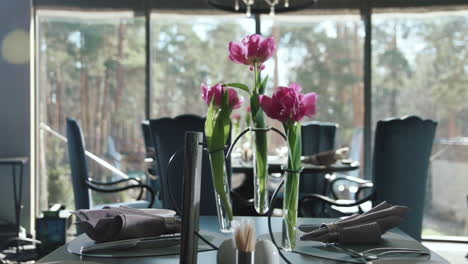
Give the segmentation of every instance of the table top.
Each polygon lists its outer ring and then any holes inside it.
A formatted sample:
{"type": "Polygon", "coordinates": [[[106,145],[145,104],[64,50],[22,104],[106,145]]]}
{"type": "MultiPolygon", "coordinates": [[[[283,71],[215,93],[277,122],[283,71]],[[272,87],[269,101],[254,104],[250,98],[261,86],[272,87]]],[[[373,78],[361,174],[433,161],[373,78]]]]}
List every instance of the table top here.
{"type": "MultiPolygon", "coordinates": [[[[68,253],[66,245],[59,248],[53,252],[41,259],[38,263],[61,263],[79,261],[84,264],[98,263],[137,264],[144,264],[148,263],[157,264],[179,264],[179,256],[177,255],[150,257],[124,258],[108,258],[82,257],[68,253]]],[[[306,263],[316,263],[329,264],[344,263],[332,260],[322,259],[310,256],[306,256],[291,252],[284,253],[290,261],[297,264],[306,263]]],[[[217,217],[213,216],[200,216],[200,230],[217,231],[218,227],[217,217]]],[[[267,217],[241,217],[251,219],[254,221],[257,234],[264,234],[268,233],[267,222],[267,217]]],[[[212,251],[198,252],[198,263],[208,264],[209,263],[216,263],[217,250],[212,251]]],[[[450,263],[431,251],[431,260],[425,261],[420,259],[416,260],[411,260],[404,263],[416,263],[420,264],[425,263],[440,264],[450,263]]],[[[298,224],[315,224],[332,221],[332,219],[306,218],[298,218],[298,224]]],[[[281,218],[277,217],[272,217],[272,224],[274,231],[281,230],[281,218]]],[[[393,230],[397,233],[401,234],[405,241],[420,244],[398,230],[393,230]]],[[[228,234],[225,238],[231,238],[228,234]]]]}
{"type": "MultiPolygon", "coordinates": [[[[329,173],[350,171],[358,169],[360,165],[358,161],[354,161],[347,163],[343,163],[340,160],[330,166],[316,165],[308,163],[302,163],[304,173],[329,173]]],[[[244,161],[237,157],[231,157],[231,165],[234,172],[239,173],[247,172],[253,169],[253,161],[244,161]]],[[[281,159],[275,156],[269,156],[268,159],[269,169],[269,173],[281,173],[282,171],[281,167],[286,164],[286,160],[281,159]]]]}
{"type": "Polygon", "coordinates": [[[29,159],[28,157],[0,157],[0,165],[20,164],[24,164],[23,165],[27,163],[29,159]]]}

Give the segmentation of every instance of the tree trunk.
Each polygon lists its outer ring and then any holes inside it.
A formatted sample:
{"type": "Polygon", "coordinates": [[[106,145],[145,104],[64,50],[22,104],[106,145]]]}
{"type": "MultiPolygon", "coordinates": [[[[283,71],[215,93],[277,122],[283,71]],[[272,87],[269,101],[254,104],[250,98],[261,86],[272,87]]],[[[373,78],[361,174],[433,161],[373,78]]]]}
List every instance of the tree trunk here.
{"type": "MultiPolygon", "coordinates": [[[[353,91],[352,95],[353,99],[352,99],[354,114],[354,119],[353,123],[355,128],[364,128],[364,91],[362,82],[357,82],[353,87],[352,91],[353,91]]],[[[353,38],[353,54],[355,54],[355,60],[353,72],[358,78],[362,80],[363,74],[363,66],[362,43],[360,40],[359,33],[359,27],[360,27],[359,23],[354,23],[353,38]]]]}
{"type": "Polygon", "coordinates": [[[455,138],[460,136],[460,134],[458,126],[456,120],[456,112],[452,111],[450,111],[448,115],[448,138],[455,138]]]}
{"type": "Polygon", "coordinates": [[[95,127],[95,135],[97,139],[96,142],[95,148],[97,152],[101,152],[102,140],[102,125],[101,125],[103,121],[102,116],[103,112],[102,111],[102,84],[103,80],[102,75],[100,75],[96,77],[96,99],[94,115],[96,120],[95,127]]]}
{"type": "Polygon", "coordinates": [[[63,93],[63,88],[64,90],[63,84],[62,67],[59,63],[56,66],[56,109],[57,125],[56,129],[58,129],[59,133],[63,133],[65,132],[63,128],[64,120],[62,107],[63,93]]]}
{"type": "Polygon", "coordinates": [[[88,99],[88,73],[87,68],[83,66],[83,68],[81,68],[80,77],[80,105],[81,123],[82,129],[86,134],[87,136],[88,130],[88,99]]]}
{"type": "MultiPolygon", "coordinates": [[[[398,78],[397,74],[397,69],[396,69],[392,67],[390,70],[391,78],[391,82],[392,86],[391,89],[390,108],[390,112],[391,116],[395,117],[398,116],[398,107],[397,102],[398,92],[398,88],[399,84],[397,82],[398,78]]],[[[391,49],[396,51],[398,47],[397,44],[397,22],[395,22],[394,27],[390,50],[391,49]]],[[[396,66],[398,65],[394,65],[392,66],[396,66]]]]}
{"type": "Polygon", "coordinates": [[[123,76],[124,72],[122,62],[124,58],[124,46],[126,31],[126,24],[125,24],[121,22],[119,25],[118,33],[117,54],[116,77],[116,88],[115,109],[116,111],[120,108],[122,96],[123,96],[124,84],[124,80],[123,76]]]}
{"type": "MultiPolygon", "coordinates": [[[[277,51],[274,55],[274,87],[278,87],[279,85],[279,73],[278,60],[279,62],[278,56],[278,52],[279,48],[278,46],[277,51]]],[[[272,33],[275,40],[279,41],[281,36],[280,35],[280,27],[275,23],[274,22],[272,29],[272,33]]]]}

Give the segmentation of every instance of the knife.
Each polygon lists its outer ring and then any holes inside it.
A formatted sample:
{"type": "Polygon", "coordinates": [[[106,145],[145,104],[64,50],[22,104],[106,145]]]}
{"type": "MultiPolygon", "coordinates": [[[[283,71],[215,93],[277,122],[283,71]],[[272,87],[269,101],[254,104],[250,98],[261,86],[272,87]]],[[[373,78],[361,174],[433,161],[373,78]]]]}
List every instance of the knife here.
{"type": "Polygon", "coordinates": [[[85,253],[90,252],[104,250],[127,250],[133,248],[157,248],[168,247],[180,244],[180,235],[170,235],[172,236],[167,236],[153,237],[124,240],[108,242],[104,243],[94,244],[84,246],[80,248],[81,253],[85,253]]]}

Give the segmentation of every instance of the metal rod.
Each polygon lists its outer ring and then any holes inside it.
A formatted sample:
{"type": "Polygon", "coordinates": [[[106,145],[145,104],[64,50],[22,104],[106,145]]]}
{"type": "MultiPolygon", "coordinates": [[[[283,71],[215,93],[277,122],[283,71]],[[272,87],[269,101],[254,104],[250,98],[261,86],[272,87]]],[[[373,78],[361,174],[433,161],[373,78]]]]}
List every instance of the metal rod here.
{"type": "Polygon", "coordinates": [[[151,4],[149,0],[146,0],[145,3],[145,57],[145,118],[150,120],[151,114],[151,88],[152,78],[151,55],[151,4]]]}
{"type": "Polygon", "coordinates": [[[261,34],[259,35],[263,34],[261,32],[261,23],[260,14],[256,13],[255,15],[254,13],[255,27],[255,33],[257,34],[261,34]]]}
{"type": "MultiPolygon", "coordinates": [[[[100,158],[94,154],[86,150],[85,151],[85,155],[105,168],[108,169],[114,173],[125,179],[131,178],[130,177],[112,165],[106,161],[100,158]]],[[[67,138],[62,135],[56,131],[54,130],[44,123],[40,122],[40,129],[42,129],[50,133],[55,136],[59,139],[64,142],[68,142],[67,138]]]]}
{"type": "Polygon", "coordinates": [[[365,30],[364,51],[364,105],[365,109],[364,114],[364,173],[365,177],[370,177],[371,173],[372,165],[372,71],[372,46],[371,42],[372,40],[372,9],[370,0],[364,0],[361,9],[361,16],[364,23],[365,30]]]}
{"type": "Polygon", "coordinates": [[[184,154],[183,193],[182,232],[181,237],[180,264],[197,264],[198,238],[196,234],[199,230],[200,191],[201,187],[201,173],[202,161],[203,139],[203,134],[200,132],[185,132],[185,147],[184,154]]]}

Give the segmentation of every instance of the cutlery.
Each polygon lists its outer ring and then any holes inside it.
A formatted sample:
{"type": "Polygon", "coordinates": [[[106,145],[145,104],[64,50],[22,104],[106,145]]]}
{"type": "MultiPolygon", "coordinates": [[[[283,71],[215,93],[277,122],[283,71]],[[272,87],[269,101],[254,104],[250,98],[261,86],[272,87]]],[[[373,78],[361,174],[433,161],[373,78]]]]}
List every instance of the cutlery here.
{"type": "Polygon", "coordinates": [[[95,244],[88,245],[81,247],[81,252],[83,253],[96,251],[103,250],[125,250],[136,247],[143,248],[156,248],[167,247],[179,244],[180,242],[180,235],[173,235],[169,236],[153,237],[134,239],[117,241],[95,244]]]}
{"type": "Polygon", "coordinates": [[[362,259],[366,261],[372,261],[380,259],[381,257],[385,257],[389,255],[396,254],[415,254],[421,256],[430,256],[430,252],[423,250],[418,249],[402,248],[377,248],[371,249],[361,252],[356,251],[348,248],[341,247],[336,245],[331,245],[334,247],[343,251],[349,255],[353,258],[358,258],[362,259]]]}

